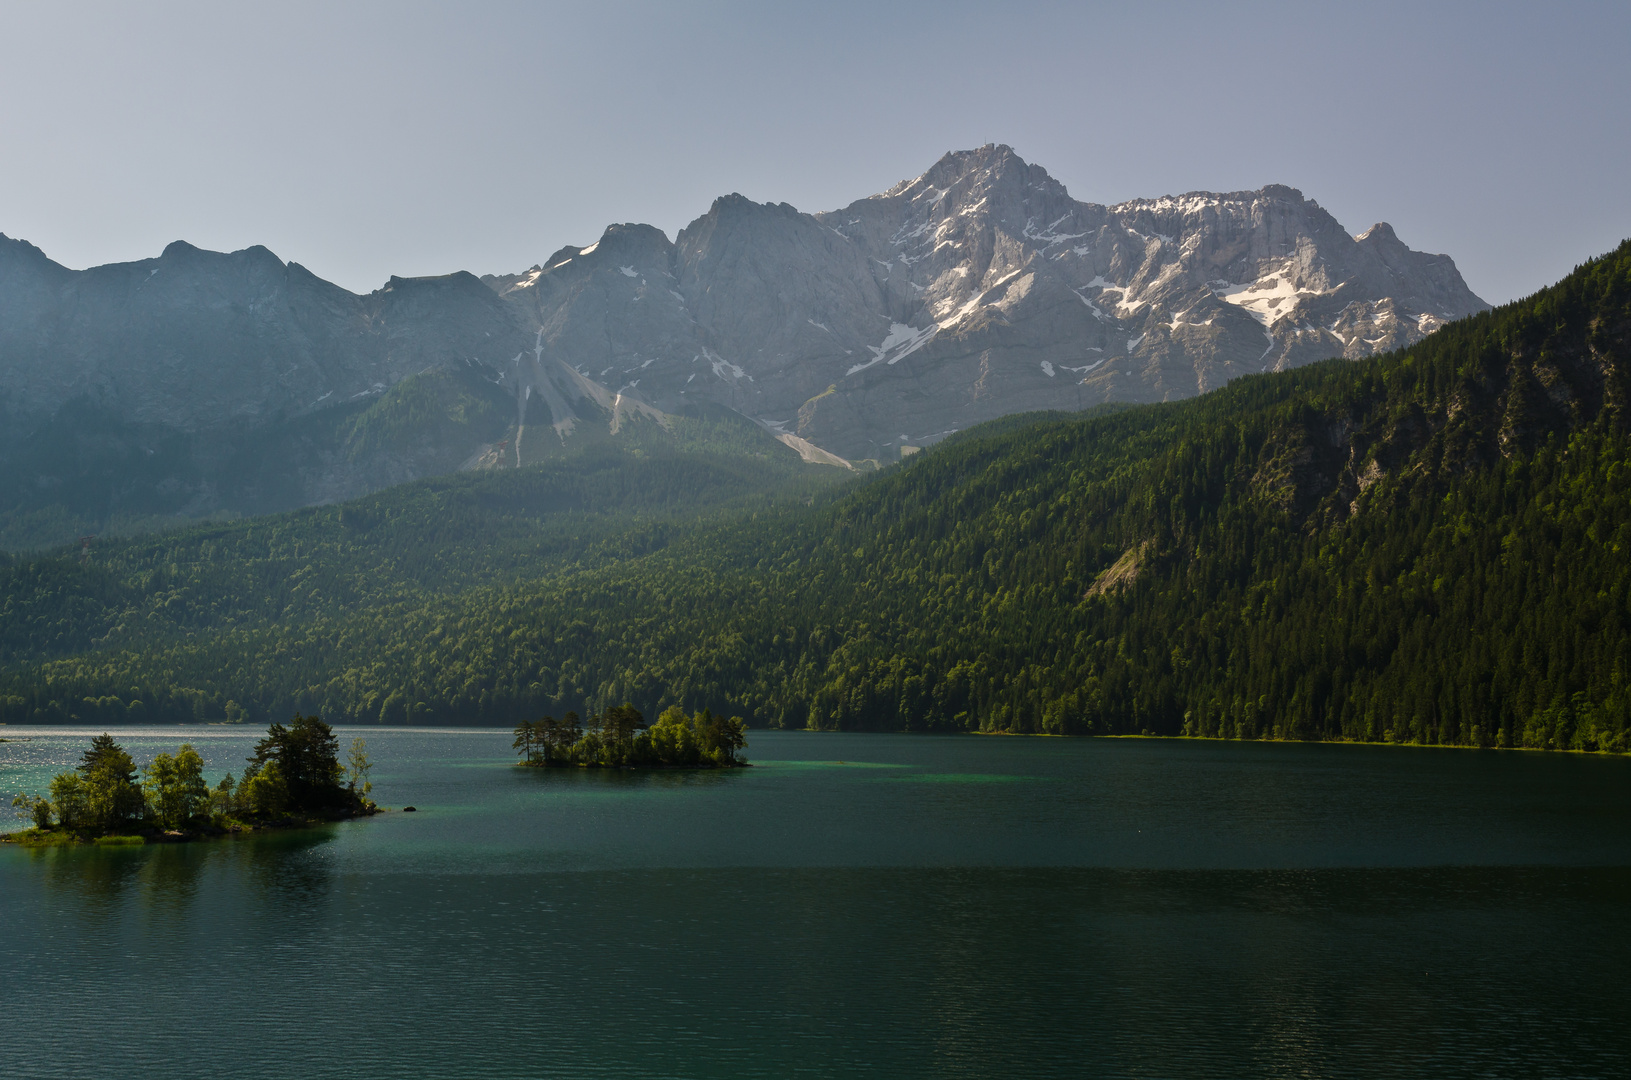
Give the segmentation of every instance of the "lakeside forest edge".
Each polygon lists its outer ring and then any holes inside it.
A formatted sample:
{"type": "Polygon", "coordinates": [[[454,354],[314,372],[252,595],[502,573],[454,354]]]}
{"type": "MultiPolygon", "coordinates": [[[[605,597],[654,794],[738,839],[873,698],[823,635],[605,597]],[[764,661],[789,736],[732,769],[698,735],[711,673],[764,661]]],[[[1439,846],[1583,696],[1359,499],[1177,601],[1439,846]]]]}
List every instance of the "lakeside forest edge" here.
{"type": "Polygon", "coordinates": [[[344,723],[512,724],[521,717],[634,701],[650,712],[715,710],[770,727],[1330,739],[1616,751],[1631,749],[1630,485],[1631,244],[1532,297],[1451,325],[1402,353],[1244,378],[1185,402],[1009,419],[974,429],[874,476],[777,497],[767,477],[721,457],[647,458],[603,507],[554,514],[515,492],[572,487],[570,458],[528,476],[416,485],[349,504],[108,544],[91,566],[64,555],[7,557],[0,566],[0,720],[9,723],[167,723],[318,712],[344,723]],[[648,511],[632,488],[682,475],[717,496],[695,520],[648,511]],[[499,569],[484,581],[454,567],[464,556],[499,569]],[[248,595],[274,577],[269,604],[248,595]]]}

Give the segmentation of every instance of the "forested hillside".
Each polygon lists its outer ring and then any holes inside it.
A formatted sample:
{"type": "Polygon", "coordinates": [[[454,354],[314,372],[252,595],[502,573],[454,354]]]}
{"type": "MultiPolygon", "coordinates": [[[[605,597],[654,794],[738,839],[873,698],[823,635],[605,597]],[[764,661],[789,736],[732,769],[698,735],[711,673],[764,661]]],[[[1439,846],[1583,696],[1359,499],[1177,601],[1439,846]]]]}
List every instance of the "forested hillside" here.
{"type": "Polygon", "coordinates": [[[0,667],[93,650],[144,648],[222,630],[301,622],[387,604],[416,605],[478,585],[520,580],[644,554],[713,514],[810,499],[843,475],[838,470],[804,464],[795,453],[768,439],[739,440],[734,423],[711,427],[691,420],[690,438],[678,440],[670,433],[631,434],[620,443],[594,442],[541,466],[426,480],[338,506],[312,508],[247,521],[202,525],[164,536],[110,542],[34,558],[0,556],[0,667]]]}
{"type": "Polygon", "coordinates": [[[153,542],[125,562],[81,568],[68,558],[11,565],[3,594],[8,669],[0,683],[5,720],[271,718],[305,710],[338,722],[508,723],[540,713],[630,701],[651,715],[670,704],[742,714],[760,726],[1333,738],[1627,750],[1631,574],[1627,384],[1631,347],[1631,244],[1530,299],[1456,323],[1402,353],[1240,380],[1194,401],[980,428],[829,495],[769,498],[694,519],[617,527],[536,566],[468,561],[480,546],[462,515],[480,496],[452,480],[420,518],[390,516],[420,494],[393,492],[342,508],[232,526],[224,536],[281,536],[288,602],[254,607],[272,582],[245,548],[215,549],[183,569],[166,555],[205,536],[153,542]],[[447,573],[447,587],[415,592],[318,540],[347,530],[346,515],[372,515],[373,548],[447,573]],[[139,621],[225,595],[250,614],[170,619],[156,638],[139,621]],[[172,602],[143,573],[198,590],[172,602]]]}

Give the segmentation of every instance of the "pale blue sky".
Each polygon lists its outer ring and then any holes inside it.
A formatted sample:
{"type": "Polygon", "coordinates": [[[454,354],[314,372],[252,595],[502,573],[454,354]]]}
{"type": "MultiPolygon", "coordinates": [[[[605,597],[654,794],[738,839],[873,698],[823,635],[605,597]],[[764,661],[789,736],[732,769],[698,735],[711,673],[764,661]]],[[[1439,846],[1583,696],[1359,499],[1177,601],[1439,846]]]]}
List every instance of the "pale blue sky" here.
{"type": "Polygon", "coordinates": [[[152,256],[173,238],[226,250],[258,243],[356,291],[377,287],[389,274],[520,271],[566,243],[589,244],[609,221],[647,221],[672,234],[727,191],[813,210],[833,209],[923,171],[946,150],[1004,141],[1063,181],[1077,199],[1106,202],[1198,189],[1231,190],[1279,182],[1302,188],[1354,233],[1387,219],[1411,247],[1454,255],[1474,291],[1496,303],[1530,292],[1631,235],[1631,4],[1396,4],[703,3],[493,4],[37,4],[0,1],[0,232],[30,240],[70,267],[152,256]]]}

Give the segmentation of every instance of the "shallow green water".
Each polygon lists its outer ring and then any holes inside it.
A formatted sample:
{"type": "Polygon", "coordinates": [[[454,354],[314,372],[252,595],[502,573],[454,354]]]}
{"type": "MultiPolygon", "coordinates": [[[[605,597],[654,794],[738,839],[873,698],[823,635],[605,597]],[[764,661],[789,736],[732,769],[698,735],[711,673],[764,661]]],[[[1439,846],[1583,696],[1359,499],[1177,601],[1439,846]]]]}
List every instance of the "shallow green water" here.
{"type": "MultiPolygon", "coordinates": [[[[0,1070],[22,1076],[947,1076],[1628,1076],[1631,1066],[1624,1007],[1631,980],[1631,760],[1365,747],[753,733],[754,769],[723,774],[546,772],[511,768],[507,733],[366,730],[381,803],[421,809],[309,832],[187,846],[31,852],[0,848],[0,971],[13,1024],[0,1041],[0,1070]]],[[[74,758],[89,734],[5,728],[0,746],[0,790],[35,789],[74,758]]],[[[119,736],[140,760],[189,738],[217,772],[240,765],[254,734],[223,729],[147,730],[119,736]]]]}

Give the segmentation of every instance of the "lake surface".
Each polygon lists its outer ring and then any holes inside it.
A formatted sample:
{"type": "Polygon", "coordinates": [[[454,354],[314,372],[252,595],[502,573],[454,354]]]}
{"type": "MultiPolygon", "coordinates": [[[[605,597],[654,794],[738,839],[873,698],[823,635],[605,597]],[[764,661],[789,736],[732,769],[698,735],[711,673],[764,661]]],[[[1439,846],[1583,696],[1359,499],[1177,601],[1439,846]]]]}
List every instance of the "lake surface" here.
{"type": "MultiPolygon", "coordinates": [[[[0,1041],[0,1074],[25,1076],[314,1077],[1623,1077],[1631,1074],[1631,759],[1380,747],[752,732],[753,769],[724,773],[600,773],[515,769],[508,732],[365,729],[381,805],[420,809],[323,829],[190,845],[39,851],[0,848],[0,976],[10,1023],[0,1041]]],[[[0,746],[0,791],[37,790],[76,759],[91,733],[9,727],[0,746]]],[[[113,733],[141,761],[189,740],[205,755],[210,779],[239,768],[258,731],[170,728],[113,733]]]]}

